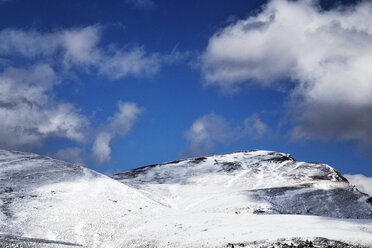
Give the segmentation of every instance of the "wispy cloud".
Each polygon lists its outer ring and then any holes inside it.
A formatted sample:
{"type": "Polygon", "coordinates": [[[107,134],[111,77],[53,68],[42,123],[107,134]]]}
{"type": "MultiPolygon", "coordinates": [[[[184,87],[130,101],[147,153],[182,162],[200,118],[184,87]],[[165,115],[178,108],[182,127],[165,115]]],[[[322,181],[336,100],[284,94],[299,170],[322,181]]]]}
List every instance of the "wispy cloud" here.
{"type": "Polygon", "coordinates": [[[347,178],[350,183],[356,186],[359,190],[372,196],[372,177],[367,177],[361,174],[353,174],[355,175],[349,174],[348,174],[343,175],[347,178]]]}
{"type": "Polygon", "coordinates": [[[129,51],[121,51],[119,50],[112,53],[111,56],[105,56],[105,58],[102,58],[103,62],[98,68],[100,73],[112,79],[119,79],[124,77],[128,75],[140,76],[147,75],[152,75],[158,72],[160,68],[161,64],[161,57],[159,54],[155,54],[147,55],[144,49],[140,47],[136,47],[129,51]]]}
{"type": "Polygon", "coordinates": [[[110,160],[110,156],[111,152],[110,144],[112,137],[112,133],[102,132],[97,135],[97,136],[93,144],[92,151],[92,156],[95,161],[99,163],[102,163],[110,160]]]}
{"type": "Polygon", "coordinates": [[[244,121],[244,127],[243,134],[247,134],[251,137],[255,138],[259,138],[261,137],[268,132],[268,128],[267,124],[262,121],[259,117],[258,114],[254,114],[249,117],[247,117],[244,121]]]}
{"type": "Polygon", "coordinates": [[[188,145],[180,154],[181,157],[185,157],[196,156],[205,154],[212,149],[215,144],[228,144],[234,142],[247,135],[252,138],[257,138],[263,136],[268,130],[267,125],[261,120],[257,114],[254,114],[244,120],[243,124],[239,125],[233,125],[222,116],[211,113],[203,116],[194,121],[190,128],[186,131],[185,136],[188,145]]]}
{"type": "Polygon", "coordinates": [[[294,84],[294,88],[288,95],[289,99],[288,110],[293,128],[291,135],[294,139],[313,138],[335,138],[341,140],[356,140],[365,145],[372,145],[372,71],[369,67],[372,62],[372,14],[372,3],[367,1],[362,2],[354,6],[325,11],[318,6],[316,1],[299,1],[273,0],[266,5],[261,12],[254,16],[236,22],[214,34],[202,56],[202,63],[203,73],[208,84],[217,85],[228,91],[237,90],[240,84],[250,82],[258,83],[267,86],[274,86],[282,79],[290,79],[294,84]]]}
{"type": "Polygon", "coordinates": [[[134,124],[137,120],[139,115],[143,110],[137,104],[129,102],[119,102],[118,105],[119,110],[112,116],[108,120],[106,124],[101,128],[102,130],[98,134],[93,144],[92,151],[92,156],[94,160],[100,163],[109,161],[110,159],[111,148],[110,145],[111,140],[117,135],[124,136],[129,132],[134,124]]]}
{"type": "Polygon", "coordinates": [[[131,128],[141,110],[136,104],[119,102],[119,111],[111,117],[106,124],[101,124],[100,132],[95,139],[88,134],[97,128],[91,126],[89,119],[76,105],[57,98],[54,93],[55,85],[63,84],[65,79],[72,73],[78,77],[82,74],[86,73],[90,74],[95,73],[112,80],[121,79],[128,76],[148,76],[157,73],[163,64],[172,64],[179,58],[181,53],[174,51],[169,54],[149,53],[141,46],[124,44],[120,47],[114,44],[102,44],[101,40],[105,29],[102,25],[91,25],[91,26],[62,29],[51,32],[39,32],[35,30],[5,29],[0,31],[0,120],[0,147],[11,149],[25,149],[30,150],[35,147],[42,146],[46,139],[57,137],[79,142],[80,147],[72,147],[59,150],[53,156],[71,161],[85,158],[83,147],[93,143],[93,156],[97,161],[102,162],[109,160],[111,151],[110,143],[113,138],[118,135],[124,136],[131,128]]]}
{"type": "Polygon", "coordinates": [[[105,47],[100,45],[103,29],[101,25],[94,25],[80,28],[74,28],[47,33],[42,33],[34,31],[30,31],[11,29],[5,29],[0,32],[0,54],[7,56],[22,56],[31,60],[40,60],[47,61],[54,66],[62,67],[66,70],[74,68],[82,69],[88,72],[91,68],[96,70],[100,73],[112,79],[119,79],[131,75],[151,75],[157,72],[161,65],[160,54],[147,54],[143,47],[133,46],[129,48],[121,48],[113,46],[105,47]]]}
{"type": "Polygon", "coordinates": [[[202,155],[210,149],[211,149],[215,142],[222,143],[226,142],[230,136],[233,136],[233,131],[230,127],[226,120],[221,116],[213,114],[209,114],[201,117],[194,121],[194,122],[190,128],[185,134],[185,137],[189,145],[179,154],[183,157],[202,155]]]}

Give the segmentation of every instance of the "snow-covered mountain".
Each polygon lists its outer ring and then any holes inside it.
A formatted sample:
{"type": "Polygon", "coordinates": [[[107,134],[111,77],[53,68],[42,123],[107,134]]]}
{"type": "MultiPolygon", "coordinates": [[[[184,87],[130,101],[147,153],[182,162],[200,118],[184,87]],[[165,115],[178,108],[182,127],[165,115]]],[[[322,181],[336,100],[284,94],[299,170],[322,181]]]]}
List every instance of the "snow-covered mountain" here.
{"type": "Polygon", "coordinates": [[[342,218],[361,218],[372,219],[372,206],[365,201],[368,197],[349,184],[347,180],[331,167],[324,164],[297,162],[287,154],[265,151],[248,151],[242,152],[189,159],[162,164],[152,165],[112,175],[113,178],[133,187],[150,193],[152,198],[173,208],[208,213],[267,214],[294,214],[313,215],[342,218]]]}
{"type": "Polygon", "coordinates": [[[91,247],[286,247],[292,243],[304,247],[372,247],[372,198],[360,192],[335,170],[325,164],[298,162],[287,154],[267,151],[249,151],[195,158],[147,166],[115,174],[108,177],[81,166],[27,153],[0,151],[0,247],[73,247],[78,246],[91,247]]]}

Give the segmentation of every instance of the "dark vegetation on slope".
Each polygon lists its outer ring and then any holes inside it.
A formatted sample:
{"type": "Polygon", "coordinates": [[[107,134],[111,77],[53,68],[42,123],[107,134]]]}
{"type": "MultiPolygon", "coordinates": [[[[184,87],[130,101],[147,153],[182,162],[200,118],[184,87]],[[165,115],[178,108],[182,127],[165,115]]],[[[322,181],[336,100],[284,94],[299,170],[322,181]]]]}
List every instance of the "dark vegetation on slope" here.
{"type": "Polygon", "coordinates": [[[290,240],[282,239],[272,242],[268,245],[268,241],[258,241],[243,243],[229,243],[224,247],[231,248],[261,248],[369,248],[365,246],[354,245],[345,243],[340,241],[332,240],[320,237],[316,237],[315,239],[311,240],[306,240],[302,238],[294,238],[290,240]]]}
{"type": "Polygon", "coordinates": [[[32,238],[28,238],[14,235],[4,234],[0,234],[0,247],[13,248],[43,248],[47,247],[52,248],[54,247],[67,248],[82,247],[82,245],[66,242],[57,241],[42,239],[32,238]]]}

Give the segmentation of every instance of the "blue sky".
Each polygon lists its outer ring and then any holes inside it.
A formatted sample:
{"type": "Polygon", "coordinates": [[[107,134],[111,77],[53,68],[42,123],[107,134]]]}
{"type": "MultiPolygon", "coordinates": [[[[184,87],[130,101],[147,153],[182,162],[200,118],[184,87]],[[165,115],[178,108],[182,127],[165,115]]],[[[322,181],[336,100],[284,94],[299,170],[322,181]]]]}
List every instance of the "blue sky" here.
{"type": "Polygon", "coordinates": [[[372,140],[372,76],[368,67],[372,59],[371,16],[372,4],[361,1],[226,1],[171,1],[151,0],[83,1],[34,1],[8,0],[0,2],[0,123],[0,148],[31,151],[70,161],[77,161],[102,172],[114,172],[185,157],[253,149],[274,150],[289,153],[298,160],[328,163],[344,173],[372,176],[371,154],[372,140]]]}

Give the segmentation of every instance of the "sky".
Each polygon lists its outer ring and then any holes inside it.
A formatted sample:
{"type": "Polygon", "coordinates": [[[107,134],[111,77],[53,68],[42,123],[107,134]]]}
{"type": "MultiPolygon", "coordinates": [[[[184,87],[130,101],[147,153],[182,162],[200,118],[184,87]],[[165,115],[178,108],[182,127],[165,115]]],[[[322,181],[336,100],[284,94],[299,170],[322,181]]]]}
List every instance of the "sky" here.
{"type": "Polygon", "coordinates": [[[372,177],[372,37],[372,1],[258,0],[192,0],[182,1],[160,0],[114,0],[110,1],[0,0],[0,148],[33,152],[81,164],[104,173],[112,173],[150,164],[197,156],[254,149],[272,150],[291,154],[297,160],[326,163],[334,167],[343,174],[358,175],[367,181],[372,177]]]}

